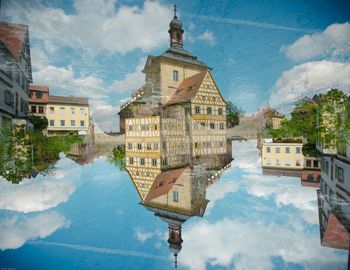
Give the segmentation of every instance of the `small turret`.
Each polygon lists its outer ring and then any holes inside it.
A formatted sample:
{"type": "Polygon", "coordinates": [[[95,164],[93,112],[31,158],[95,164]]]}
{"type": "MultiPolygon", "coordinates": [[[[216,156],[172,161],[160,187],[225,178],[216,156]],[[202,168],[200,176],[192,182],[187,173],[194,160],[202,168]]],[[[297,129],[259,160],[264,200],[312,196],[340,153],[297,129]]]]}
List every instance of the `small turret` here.
{"type": "Polygon", "coordinates": [[[170,22],[169,26],[170,28],[168,32],[170,36],[170,45],[171,47],[175,47],[182,48],[183,46],[183,35],[184,31],[182,28],[182,24],[180,20],[178,20],[176,13],[177,9],[176,8],[176,4],[174,4],[174,17],[172,21],[170,22]]]}

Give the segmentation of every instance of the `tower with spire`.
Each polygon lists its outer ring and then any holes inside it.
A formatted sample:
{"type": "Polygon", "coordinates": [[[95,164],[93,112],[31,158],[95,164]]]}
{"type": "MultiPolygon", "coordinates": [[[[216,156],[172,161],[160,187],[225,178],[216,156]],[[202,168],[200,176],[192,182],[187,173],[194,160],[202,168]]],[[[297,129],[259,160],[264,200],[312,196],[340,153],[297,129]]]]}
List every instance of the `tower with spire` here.
{"type": "Polygon", "coordinates": [[[170,22],[169,26],[170,28],[168,32],[170,36],[170,47],[175,47],[182,48],[183,46],[183,35],[184,31],[182,28],[182,24],[180,20],[178,18],[176,12],[177,12],[176,5],[175,3],[174,5],[174,17],[172,21],[170,22]]]}
{"type": "Polygon", "coordinates": [[[125,132],[125,142],[126,148],[125,157],[126,163],[125,167],[141,199],[140,203],[162,220],[168,224],[169,237],[168,242],[170,251],[174,254],[175,263],[177,267],[177,257],[182,247],[181,227],[183,223],[194,215],[203,216],[208,201],[205,198],[205,189],[207,181],[218,175],[217,168],[221,168],[232,160],[232,153],[226,132],[226,103],[210,71],[212,69],[184,48],[183,37],[184,32],[182,22],[178,19],[176,5],[174,5],[174,16],[169,25],[170,46],[165,52],[157,56],[149,55],[142,71],[145,75],[145,84],[133,94],[131,100],[121,108],[120,115],[121,132],[125,132]]]}

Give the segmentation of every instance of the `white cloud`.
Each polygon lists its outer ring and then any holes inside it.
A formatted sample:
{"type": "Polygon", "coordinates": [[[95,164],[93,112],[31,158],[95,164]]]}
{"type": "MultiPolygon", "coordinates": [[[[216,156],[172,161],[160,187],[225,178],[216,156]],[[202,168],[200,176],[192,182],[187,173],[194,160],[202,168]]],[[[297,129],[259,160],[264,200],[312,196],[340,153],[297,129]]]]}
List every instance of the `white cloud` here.
{"type": "Polygon", "coordinates": [[[46,6],[34,7],[26,3],[11,0],[11,4],[5,6],[5,13],[17,22],[28,24],[30,27],[30,35],[36,39],[42,40],[46,49],[52,53],[65,46],[81,50],[87,50],[93,52],[100,52],[104,50],[113,53],[119,53],[123,54],[138,49],[145,51],[160,47],[168,42],[168,33],[164,30],[168,28],[168,24],[171,19],[172,14],[170,6],[164,5],[157,1],[145,1],[143,7],[122,5],[119,9],[115,10],[115,1],[105,0],[92,1],[90,0],[77,0],[74,5],[76,14],[67,14],[63,9],[44,7],[46,6]]]}
{"type": "Polygon", "coordinates": [[[258,155],[256,148],[256,141],[248,141],[239,143],[234,141],[233,145],[234,153],[238,158],[232,162],[232,169],[239,168],[243,174],[238,184],[249,194],[259,198],[270,198],[274,200],[277,207],[279,208],[283,206],[291,205],[295,207],[306,222],[313,224],[318,224],[318,217],[317,206],[315,202],[317,198],[315,189],[311,188],[302,188],[300,185],[300,178],[290,177],[277,177],[269,175],[262,175],[261,159],[258,155]]]}
{"type": "Polygon", "coordinates": [[[134,230],[134,234],[137,240],[141,242],[142,243],[143,243],[154,235],[153,233],[143,231],[141,228],[137,228],[135,229],[134,230]]]}
{"type": "Polygon", "coordinates": [[[143,85],[145,79],[145,75],[141,72],[146,62],[146,58],[141,58],[138,63],[134,70],[130,73],[126,74],[123,79],[113,81],[112,84],[108,87],[110,92],[117,92],[121,93],[136,90],[143,85]]]}
{"type": "Polygon", "coordinates": [[[25,216],[18,215],[14,215],[10,217],[4,218],[0,220],[0,250],[11,249],[15,249],[20,247],[25,244],[29,240],[33,240],[39,238],[44,238],[50,235],[60,228],[68,227],[70,223],[65,217],[60,214],[56,212],[47,212],[34,215],[23,215],[25,216]]]}
{"type": "Polygon", "coordinates": [[[316,94],[325,92],[331,88],[337,88],[342,90],[349,94],[350,94],[350,63],[335,62],[323,60],[324,61],[317,61],[304,63],[294,67],[290,70],[283,72],[281,76],[275,84],[275,92],[271,94],[270,101],[271,106],[276,107],[291,104],[301,98],[307,96],[311,97],[316,94]]]}
{"type": "Polygon", "coordinates": [[[191,23],[189,26],[189,32],[185,33],[185,40],[187,40],[191,43],[198,42],[205,42],[211,46],[215,44],[216,40],[214,33],[212,31],[206,30],[202,33],[197,35],[193,34],[195,27],[195,25],[191,23]]]}
{"type": "Polygon", "coordinates": [[[347,259],[346,251],[342,254],[332,249],[324,249],[319,244],[319,235],[310,233],[302,227],[302,222],[298,220],[299,226],[291,227],[287,225],[272,223],[267,224],[260,220],[247,221],[242,222],[237,219],[225,219],[212,224],[205,221],[202,221],[183,228],[183,247],[178,259],[179,265],[198,270],[205,269],[206,264],[237,269],[273,269],[273,265],[272,258],[281,257],[284,261],[303,265],[307,269],[321,269],[321,265],[325,270],[332,265],[341,264],[345,264],[347,259]]]}
{"type": "Polygon", "coordinates": [[[350,22],[345,23],[341,24],[336,23],[329,26],[322,32],[304,36],[300,38],[292,44],[287,46],[282,47],[282,51],[285,52],[286,56],[291,59],[295,61],[303,61],[315,58],[316,57],[329,57],[333,59],[342,60],[343,58],[350,57],[350,22]]]}
{"type": "Polygon", "coordinates": [[[118,125],[117,116],[120,104],[115,104],[110,101],[110,97],[116,94],[125,93],[129,93],[141,87],[144,82],[144,75],[141,71],[143,68],[145,62],[145,58],[141,58],[133,71],[127,74],[120,80],[114,80],[111,84],[107,85],[103,80],[93,75],[77,75],[73,67],[70,65],[66,67],[57,67],[52,65],[48,65],[47,61],[48,57],[45,51],[35,47],[33,58],[37,57],[35,61],[35,66],[37,70],[32,73],[36,84],[40,84],[49,85],[52,95],[69,95],[80,96],[89,98],[90,108],[95,121],[99,124],[101,128],[108,131],[117,129],[118,125]]]}
{"type": "Polygon", "coordinates": [[[213,45],[215,42],[215,38],[214,33],[208,30],[207,30],[201,34],[195,38],[200,41],[204,41],[208,43],[209,45],[213,45]]]}
{"type": "Polygon", "coordinates": [[[30,212],[41,211],[54,207],[63,202],[66,202],[74,192],[81,173],[81,168],[77,166],[74,162],[61,155],[61,159],[55,164],[56,171],[49,175],[40,174],[34,179],[25,179],[20,183],[15,185],[10,183],[5,180],[0,178],[0,209],[22,212],[26,213],[30,212]]]}
{"type": "Polygon", "coordinates": [[[210,201],[206,209],[205,214],[208,215],[211,213],[211,209],[213,209],[215,205],[216,201],[223,199],[228,193],[235,193],[239,188],[239,184],[233,180],[229,181],[223,181],[219,180],[219,181],[210,186],[207,190],[206,196],[206,200],[207,199],[210,201]]]}

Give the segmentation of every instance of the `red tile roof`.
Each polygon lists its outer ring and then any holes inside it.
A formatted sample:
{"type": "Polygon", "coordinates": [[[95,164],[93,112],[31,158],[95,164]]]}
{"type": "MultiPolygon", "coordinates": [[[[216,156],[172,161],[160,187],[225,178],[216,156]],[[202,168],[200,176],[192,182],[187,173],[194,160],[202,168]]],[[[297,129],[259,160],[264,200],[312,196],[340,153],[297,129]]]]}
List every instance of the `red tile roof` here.
{"type": "Polygon", "coordinates": [[[346,229],[333,213],[330,213],[328,219],[327,227],[324,234],[322,241],[322,245],[325,246],[340,249],[348,249],[349,247],[349,240],[350,240],[348,231],[346,229]]]}
{"type": "Polygon", "coordinates": [[[19,59],[23,45],[25,41],[25,37],[28,30],[28,26],[27,25],[15,24],[0,22],[0,42],[2,42],[10,52],[16,59],[19,59]]]}
{"type": "Polygon", "coordinates": [[[185,102],[188,101],[194,97],[195,97],[208,71],[204,71],[197,74],[187,78],[182,81],[182,82],[178,88],[169,100],[166,105],[168,105],[185,102]]]}
{"type": "Polygon", "coordinates": [[[89,104],[88,98],[79,97],[67,96],[57,96],[49,95],[49,100],[47,100],[51,103],[69,104],[87,105],[89,104]]]}
{"type": "Polygon", "coordinates": [[[29,86],[29,90],[40,91],[45,92],[49,92],[49,87],[44,85],[36,85],[30,84],[29,86]]]}
{"type": "Polygon", "coordinates": [[[188,167],[182,167],[184,168],[175,169],[158,174],[156,178],[153,183],[153,184],[149,191],[145,200],[145,201],[149,201],[154,199],[169,192],[172,187],[179,178],[187,168],[188,167]]]}

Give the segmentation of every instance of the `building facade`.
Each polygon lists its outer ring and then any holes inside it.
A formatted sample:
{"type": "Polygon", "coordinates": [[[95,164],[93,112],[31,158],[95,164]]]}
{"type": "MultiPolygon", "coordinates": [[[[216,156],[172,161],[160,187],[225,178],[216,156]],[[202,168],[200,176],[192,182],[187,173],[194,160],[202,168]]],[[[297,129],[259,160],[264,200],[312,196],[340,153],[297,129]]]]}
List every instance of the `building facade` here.
{"type": "Polygon", "coordinates": [[[87,98],[75,97],[55,96],[49,95],[47,105],[46,112],[46,116],[48,120],[48,126],[47,130],[49,135],[53,135],[76,134],[85,135],[88,133],[90,124],[90,115],[88,99],[87,98]]]}
{"type": "MultiPolygon", "coordinates": [[[[341,249],[345,249],[349,250],[350,234],[350,143],[348,139],[346,142],[338,142],[335,148],[333,143],[326,145],[325,140],[327,134],[321,134],[318,144],[319,156],[319,160],[322,168],[320,184],[320,188],[318,192],[319,220],[320,229],[321,243],[324,246],[341,249]]],[[[350,103],[348,100],[347,106],[344,108],[342,118],[344,122],[349,124],[350,118],[350,103]]]]}
{"type": "Polygon", "coordinates": [[[0,22],[0,105],[0,127],[6,124],[12,123],[14,119],[23,119],[26,117],[28,110],[28,105],[29,83],[32,82],[32,77],[30,51],[28,26],[19,24],[15,24],[0,22]]]}
{"type": "Polygon", "coordinates": [[[209,67],[183,48],[183,31],[181,22],[176,17],[171,21],[169,30],[170,38],[170,48],[164,53],[159,56],[149,56],[143,70],[145,74],[145,84],[137,91],[133,95],[131,100],[121,107],[120,115],[120,130],[126,133],[126,165],[133,177],[135,172],[134,166],[144,165],[143,172],[137,172],[139,179],[148,180],[140,184],[148,189],[154,179],[154,175],[160,171],[198,163],[202,160],[210,160],[213,167],[225,161],[230,160],[227,156],[227,150],[231,150],[231,145],[227,142],[226,127],[226,103],[210,72],[209,67]]]}
{"type": "Polygon", "coordinates": [[[303,143],[302,140],[295,140],[295,142],[278,142],[270,140],[265,140],[262,146],[262,164],[263,168],[275,168],[295,170],[302,170],[304,163],[304,156],[302,152],[303,143]]]}
{"type": "Polygon", "coordinates": [[[301,186],[318,188],[320,181],[320,173],[321,169],[319,161],[316,157],[306,156],[302,153],[303,145],[303,140],[296,138],[290,138],[288,139],[280,139],[276,140],[270,139],[264,139],[262,145],[261,151],[263,174],[278,176],[288,176],[301,178],[301,186]]]}
{"type": "Polygon", "coordinates": [[[37,116],[45,116],[46,118],[47,109],[47,105],[49,97],[49,87],[47,86],[30,84],[29,89],[29,110],[32,115],[37,116]]]}

